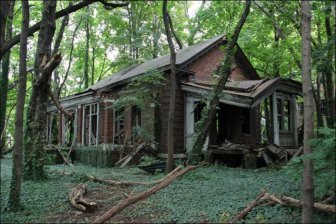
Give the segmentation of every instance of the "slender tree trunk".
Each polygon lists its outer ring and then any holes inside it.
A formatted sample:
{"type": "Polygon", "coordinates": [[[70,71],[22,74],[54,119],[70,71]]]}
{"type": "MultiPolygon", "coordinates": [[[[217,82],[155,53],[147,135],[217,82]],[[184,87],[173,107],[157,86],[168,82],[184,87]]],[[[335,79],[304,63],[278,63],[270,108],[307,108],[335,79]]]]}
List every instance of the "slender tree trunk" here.
{"type": "Polygon", "coordinates": [[[153,18],[153,47],[152,56],[153,58],[157,58],[158,57],[159,47],[159,42],[158,44],[160,37],[161,34],[160,29],[160,20],[158,20],[157,15],[154,15],[153,18]]]}
{"type": "MultiPolygon", "coordinates": [[[[326,89],[327,111],[327,125],[330,129],[335,127],[335,90],[333,76],[333,64],[332,66],[333,53],[335,50],[335,46],[333,46],[328,48],[327,53],[326,65],[325,72],[326,85],[326,89]]],[[[331,25],[330,20],[331,8],[330,3],[326,3],[325,18],[325,24],[327,36],[328,44],[330,43],[331,44],[334,40],[335,42],[335,37],[333,37],[331,25]]]]}
{"type": "MultiPolygon", "coordinates": [[[[311,75],[311,7],[309,1],[301,0],[302,18],[302,80],[303,86],[304,108],[304,154],[307,155],[313,152],[313,149],[309,143],[309,140],[313,138],[314,132],[314,106],[313,93],[311,75]]],[[[313,160],[304,160],[303,187],[303,195],[302,218],[302,223],[313,223],[314,199],[313,176],[313,160]]]]}
{"type": "MultiPolygon", "coordinates": [[[[6,111],[8,91],[8,79],[10,63],[10,51],[8,51],[4,56],[2,60],[1,68],[2,70],[0,76],[0,112],[0,158],[2,158],[2,153],[5,149],[6,134],[5,130],[6,130],[5,124],[6,118],[6,111]]],[[[12,36],[12,28],[13,12],[15,1],[10,1],[12,2],[1,2],[1,5],[9,3],[6,18],[3,18],[7,21],[6,22],[2,21],[1,27],[1,35],[4,35],[3,39],[10,39],[12,36]],[[3,27],[2,27],[5,23],[7,25],[3,27]]],[[[1,20],[2,18],[5,15],[1,15],[1,20]]]]}
{"type": "Polygon", "coordinates": [[[86,11],[87,15],[86,16],[86,21],[85,25],[86,29],[86,46],[84,66],[84,88],[87,89],[89,85],[89,42],[90,38],[89,25],[89,6],[87,6],[86,11]]]}
{"type": "Polygon", "coordinates": [[[59,86],[57,92],[56,96],[59,98],[61,94],[61,92],[66,81],[69,74],[69,73],[71,66],[73,58],[74,41],[77,31],[78,30],[82,20],[82,18],[81,18],[76,27],[74,31],[72,36],[70,52],[69,57],[69,61],[67,69],[62,82],[59,86]]]}
{"type": "Polygon", "coordinates": [[[24,109],[26,90],[27,76],[27,43],[29,24],[29,5],[28,0],[22,0],[22,18],[21,33],[20,50],[19,73],[19,78],[18,87],[16,108],[15,121],[15,130],[13,156],[13,167],[12,176],[8,206],[9,210],[16,210],[20,209],[20,196],[21,192],[22,172],[23,131],[23,127],[24,109]]]}
{"type": "MultiPolygon", "coordinates": [[[[60,46],[62,41],[65,29],[68,24],[69,20],[69,15],[66,15],[63,19],[61,25],[61,26],[56,38],[53,51],[52,50],[52,55],[58,54],[60,46]]],[[[53,80],[54,86],[53,91],[56,96],[59,88],[60,82],[59,74],[58,69],[59,68],[56,68],[53,74],[53,80]]]]}
{"type": "Polygon", "coordinates": [[[170,51],[170,71],[171,69],[170,76],[170,97],[169,104],[168,119],[167,142],[167,151],[168,155],[167,159],[166,170],[167,173],[173,170],[174,164],[174,160],[173,156],[174,152],[174,130],[173,132],[174,124],[174,115],[175,105],[176,83],[176,55],[173,42],[172,39],[171,31],[172,27],[170,27],[169,20],[169,15],[167,9],[167,0],[164,0],[162,10],[163,14],[163,18],[165,30],[170,51]]]}
{"type": "Polygon", "coordinates": [[[202,149],[210,127],[216,114],[217,110],[218,103],[220,98],[220,95],[223,91],[228,78],[231,73],[231,64],[234,58],[235,48],[240,32],[246,20],[250,10],[251,1],[246,1],[246,5],[240,20],[236,26],[231,40],[228,44],[226,50],[224,59],[221,64],[218,70],[219,82],[215,85],[210,97],[210,99],[205,107],[202,112],[201,120],[197,123],[196,127],[196,133],[192,151],[190,156],[189,154],[189,162],[198,162],[201,158],[202,149]]]}
{"type": "Polygon", "coordinates": [[[92,58],[91,73],[91,85],[95,84],[94,83],[95,75],[94,77],[95,62],[95,48],[93,45],[92,50],[92,58]]]}

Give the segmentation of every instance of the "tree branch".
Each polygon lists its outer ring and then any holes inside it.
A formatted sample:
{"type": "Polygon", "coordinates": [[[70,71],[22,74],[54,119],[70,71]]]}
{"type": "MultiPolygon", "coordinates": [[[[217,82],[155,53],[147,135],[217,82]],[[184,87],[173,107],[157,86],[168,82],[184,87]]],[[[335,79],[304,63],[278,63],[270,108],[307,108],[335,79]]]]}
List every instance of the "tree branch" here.
{"type": "MultiPolygon", "coordinates": [[[[129,4],[130,3],[110,3],[105,0],[85,0],[75,5],[72,5],[64,9],[57,12],[56,13],[56,19],[58,19],[73,12],[77,11],[93,3],[98,2],[102,3],[107,9],[111,9],[119,7],[123,7],[129,4]]],[[[3,43],[0,52],[0,59],[2,59],[3,55],[14,46],[20,42],[20,33],[9,40],[3,43]]],[[[40,29],[41,22],[38,22],[29,28],[28,35],[28,36],[32,36],[34,33],[40,29]]]]}
{"type": "Polygon", "coordinates": [[[48,94],[51,98],[52,100],[55,104],[55,105],[60,112],[63,113],[67,120],[71,120],[72,119],[72,115],[63,108],[60,103],[58,98],[56,97],[55,96],[52,91],[50,87],[50,85],[48,85],[47,90],[48,94]]]}
{"type": "Polygon", "coordinates": [[[174,29],[172,22],[172,20],[169,13],[167,11],[167,16],[169,23],[170,28],[173,35],[180,49],[184,48],[183,47],[183,45],[177,35],[174,29]]]}

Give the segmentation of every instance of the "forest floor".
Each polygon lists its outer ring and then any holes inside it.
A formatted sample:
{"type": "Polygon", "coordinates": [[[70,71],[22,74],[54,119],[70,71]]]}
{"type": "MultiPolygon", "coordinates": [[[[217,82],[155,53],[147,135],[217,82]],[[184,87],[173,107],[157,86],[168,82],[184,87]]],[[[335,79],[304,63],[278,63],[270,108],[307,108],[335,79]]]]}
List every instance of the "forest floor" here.
{"type": "MultiPolygon", "coordinates": [[[[220,222],[225,217],[231,218],[240,211],[259,194],[262,187],[272,194],[301,198],[301,188],[299,183],[293,181],[280,170],[274,169],[261,169],[251,170],[236,168],[229,168],[222,166],[205,166],[190,172],[171,183],[167,188],[161,190],[154,195],[127,208],[108,221],[114,223],[146,223],[151,222],[192,223],[220,222]]],[[[42,182],[24,181],[22,187],[22,201],[24,209],[18,212],[8,212],[3,210],[6,206],[11,176],[12,164],[10,156],[1,160],[1,223],[89,223],[127,196],[143,191],[149,187],[144,186],[126,187],[113,187],[87,181],[84,175],[92,175],[102,178],[135,181],[152,181],[162,178],[164,174],[151,175],[135,167],[117,168],[98,168],[76,164],[73,168],[62,165],[53,165],[47,166],[47,170],[63,170],[69,172],[76,172],[79,176],[66,176],[55,173],[48,173],[49,178],[42,182]],[[87,184],[88,192],[85,196],[88,200],[97,202],[100,206],[96,211],[89,213],[83,213],[71,207],[68,196],[72,188],[83,181],[87,184]]],[[[279,205],[271,206],[257,206],[241,221],[249,223],[299,223],[301,218],[301,209],[286,207],[279,205]]],[[[333,223],[336,217],[327,213],[315,212],[314,223],[333,223]]]]}

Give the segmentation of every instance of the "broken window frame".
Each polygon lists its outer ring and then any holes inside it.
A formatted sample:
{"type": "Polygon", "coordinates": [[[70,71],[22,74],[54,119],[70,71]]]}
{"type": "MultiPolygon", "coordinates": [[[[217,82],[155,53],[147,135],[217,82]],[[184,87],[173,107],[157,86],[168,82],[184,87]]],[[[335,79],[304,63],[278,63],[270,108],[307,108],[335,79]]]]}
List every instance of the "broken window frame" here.
{"type": "Polygon", "coordinates": [[[52,144],[53,130],[54,126],[54,119],[56,119],[56,127],[55,127],[57,130],[56,141],[58,141],[58,135],[59,129],[58,131],[59,125],[58,121],[59,123],[58,117],[59,113],[54,111],[47,114],[47,123],[46,138],[47,144],[50,145],[52,144]]]}
{"type": "MultiPolygon", "coordinates": [[[[113,137],[113,142],[115,145],[115,137],[117,137],[119,133],[119,137],[122,133],[121,132],[125,130],[125,108],[123,107],[117,110],[114,109],[113,112],[113,120],[114,124],[113,137]]],[[[120,142],[119,143],[120,145],[120,142]]]]}
{"type": "MultiPolygon", "coordinates": [[[[77,135],[77,108],[70,108],[65,110],[72,115],[72,120],[73,121],[68,121],[65,117],[63,113],[62,114],[62,137],[61,141],[62,145],[66,146],[70,145],[71,146],[77,135]],[[73,127],[73,133],[71,133],[69,131],[69,126],[71,122],[74,122],[72,123],[73,127]],[[69,138],[71,135],[72,134],[73,134],[73,139],[68,142],[69,138]]],[[[71,126],[70,129],[72,129],[71,126]]]]}
{"type": "Polygon", "coordinates": [[[94,104],[89,104],[83,105],[82,124],[82,145],[90,146],[99,144],[99,103],[92,103],[94,104]],[[92,121],[92,116],[96,116],[96,134],[97,135],[93,136],[96,139],[92,139],[92,121]],[[87,137],[86,128],[86,116],[89,116],[89,129],[88,127],[89,134],[89,138],[87,144],[86,143],[86,135],[87,137]],[[89,112],[87,115],[86,110],[88,108],[89,108],[89,112]]]}
{"type": "Polygon", "coordinates": [[[292,102],[290,98],[286,96],[279,96],[276,98],[277,110],[277,120],[278,124],[279,132],[284,133],[292,133],[293,130],[291,120],[292,106],[292,102]],[[286,121],[287,119],[287,123],[286,125],[286,121]]]}

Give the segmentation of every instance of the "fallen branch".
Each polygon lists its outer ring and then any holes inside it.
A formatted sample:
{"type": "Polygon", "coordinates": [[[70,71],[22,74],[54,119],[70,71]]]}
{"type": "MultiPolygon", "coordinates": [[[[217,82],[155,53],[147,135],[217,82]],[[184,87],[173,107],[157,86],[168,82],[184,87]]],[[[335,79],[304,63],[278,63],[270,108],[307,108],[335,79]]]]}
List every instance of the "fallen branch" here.
{"type": "Polygon", "coordinates": [[[83,197],[83,196],[86,192],[86,185],[84,184],[80,184],[74,188],[72,192],[70,192],[69,197],[71,205],[77,209],[83,211],[92,210],[98,207],[98,204],[94,202],[87,202],[83,197]]]}
{"type": "Polygon", "coordinates": [[[72,163],[67,160],[67,158],[65,158],[65,157],[61,151],[57,146],[53,145],[50,145],[54,148],[57,149],[57,150],[61,156],[64,162],[68,165],[72,167],[73,167],[72,163]]]}
{"type": "Polygon", "coordinates": [[[91,181],[105,184],[115,186],[124,186],[141,185],[145,185],[145,186],[157,184],[161,183],[163,181],[176,173],[181,170],[182,166],[178,166],[178,167],[174,169],[174,170],[164,177],[158,180],[151,182],[139,182],[125,181],[121,181],[109,180],[97,178],[98,177],[88,175],[88,177],[91,181]]]}
{"type": "MultiPolygon", "coordinates": [[[[316,202],[315,204],[314,202],[314,209],[325,212],[334,213],[336,213],[336,206],[332,205],[324,204],[316,202]]],[[[301,201],[297,199],[285,196],[282,196],[281,199],[289,205],[296,207],[302,208],[302,201],[301,201]]]]}
{"type": "Polygon", "coordinates": [[[71,153],[74,147],[76,141],[76,137],[78,136],[75,136],[72,143],[67,156],[66,158],[68,162],[69,161],[71,153]]]}
{"type": "Polygon", "coordinates": [[[182,170],[172,175],[167,178],[163,181],[157,185],[141,193],[134,196],[131,196],[118,204],[114,206],[104,214],[96,219],[93,223],[103,223],[110,219],[112,217],[119,213],[119,212],[123,210],[130,205],[136,203],[136,202],[144,199],[169,185],[169,184],[177,178],[192,170],[197,168],[199,166],[190,166],[182,170]]]}
{"type": "Polygon", "coordinates": [[[234,217],[229,223],[235,223],[237,222],[248,214],[248,212],[249,212],[257,205],[258,205],[259,202],[262,197],[266,194],[266,190],[262,189],[261,192],[262,193],[258,195],[256,199],[249,203],[247,207],[234,217]]]}

